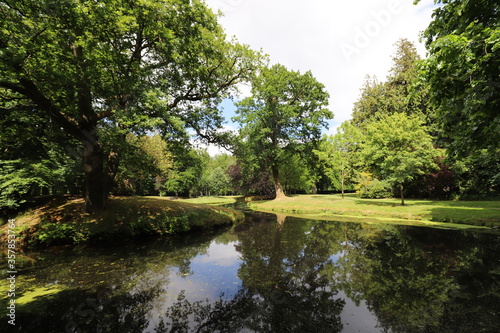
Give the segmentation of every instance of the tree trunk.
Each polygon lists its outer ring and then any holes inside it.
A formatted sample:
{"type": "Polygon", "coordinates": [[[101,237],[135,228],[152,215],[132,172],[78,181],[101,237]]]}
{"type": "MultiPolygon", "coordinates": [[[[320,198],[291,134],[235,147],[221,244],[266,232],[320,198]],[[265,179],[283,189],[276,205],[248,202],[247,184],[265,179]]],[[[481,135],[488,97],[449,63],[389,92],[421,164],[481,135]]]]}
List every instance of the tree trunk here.
{"type": "Polygon", "coordinates": [[[405,205],[404,200],[404,191],[402,183],[400,186],[401,202],[402,207],[403,206],[405,205]]]}
{"type": "Polygon", "coordinates": [[[345,175],[343,169],[341,172],[341,179],[342,195],[342,199],[344,199],[344,183],[345,175]]]}
{"type": "Polygon", "coordinates": [[[274,199],[278,199],[285,198],[286,196],[283,190],[282,184],[281,184],[279,175],[279,171],[277,166],[273,166],[272,168],[272,172],[275,185],[276,198],[274,199]]]}
{"type": "Polygon", "coordinates": [[[106,204],[107,195],[106,186],[106,176],[103,165],[104,160],[102,148],[96,140],[83,141],[83,157],[85,180],[85,210],[90,213],[105,209],[106,204]]]}
{"type": "Polygon", "coordinates": [[[118,153],[114,151],[111,151],[108,156],[107,158],[106,169],[106,190],[105,197],[108,198],[110,193],[112,192],[116,176],[117,175],[119,166],[120,158],[118,153]]]}

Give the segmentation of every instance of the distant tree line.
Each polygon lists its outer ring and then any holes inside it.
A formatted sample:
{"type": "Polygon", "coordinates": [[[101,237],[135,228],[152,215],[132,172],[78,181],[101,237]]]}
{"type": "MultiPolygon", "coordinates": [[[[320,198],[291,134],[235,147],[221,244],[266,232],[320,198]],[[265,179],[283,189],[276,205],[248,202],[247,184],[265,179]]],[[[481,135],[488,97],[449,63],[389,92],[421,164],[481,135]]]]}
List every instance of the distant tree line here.
{"type": "MultiPolygon", "coordinates": [[[[242,123],[236,156],[238,163],[236,170],[243,173],[237,179],[249,193],[259,193],[271,196],[276,195],[272,183],[277,181],[271,166],[275,163],[279,164],[280,175],[288,175],[286,192],[291,193],[337,192],[354,191],[362,198],[379,198],[399,196],[403,205],[405,196],[435,199],[467,199],[494,198],[500,196],[500,127],[490,133],[491,137],[474,143],[466,136],[471,124],[462,124],[470,116],[470,122],[478,122],[483,113],[491,114],[493,122],[500,122],[500,115],[489,108],[493,101],[484,104],[476,100],[475,114],[457,107],[452,110],[463,110],[454,117],[460,119],[453,131],[448,130],[450,107],[443,107],[443,97],[436,92],[442,87],[430,83],[435,73],[428,67],[437,61],[435,54],[423,61],[419,56],[414,45],[404,38],[396,43],[392,66],[385,81],[380,83],[376,78],[367,76],[358,100],[354,106],[352,119],[342,124],[337,130],[337,134],[319,138],[314,123],[299,116],[298,122],[289,112],[288,102],[294,101],[293,94],[280,87],[276,80],[263,77],[273,83],[265,98],[257,99],[262,95],[260,91],[249,100],[239,103],[236,120],[242,123]],[[282,134],[281,130],[288,121],[291,125],[273,146],[272,134],[282,134]],[[291,135],[304,130],[313,135],[309,141],[291,135]]],[[[499,64],[500,38],[494,43],[485,45],[488,59],[493,58],[499,64]],[[496,50],[497,57],[492,56],[496,50]]],[[[462,94],[460,98],[497,98],[488,85],[489,92],[487,96],[479,96],[471,91],[468,96],[462,94]]],[[[320,122],[329,118],[330,114],[315,111],[320,122]]],[[[478,129],[489,127],[491,123],[485,122],[476,125],[478,129]]],[[[306,113],[309,117],[315,110],[308,104],[306,113]]],[[[486,73],[484,79],[493,84],[491,75],[486,73]]],[[[318,105],[322,102],[321,98],[313,97],[318,105]]],[[[466,86],[462,88],[466,92],[468,83],[461,82],[466,86]]]]}

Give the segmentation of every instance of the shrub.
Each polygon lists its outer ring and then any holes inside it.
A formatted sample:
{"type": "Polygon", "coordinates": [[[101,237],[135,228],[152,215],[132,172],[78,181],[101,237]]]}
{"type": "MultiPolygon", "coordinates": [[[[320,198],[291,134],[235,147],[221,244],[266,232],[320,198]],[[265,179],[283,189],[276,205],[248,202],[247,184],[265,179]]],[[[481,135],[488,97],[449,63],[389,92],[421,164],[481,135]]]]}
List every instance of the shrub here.
{"type": "Polygon", "coordinates": [[[170,216],[166,214],[162,214],[155,217],[140,217],[130,223],[129,226],[130,233],[133,235],[168,235],[185,232],[189,231],[191,228],[188,216],[170,216]]]}
{"type": "Polygon", "coordinates": [[[358,180],[358,184],[356,187],[356,193],[359,198],[369,198],[373,199],[382,198],[389,198],[393,197],[392,188],[391,184],[384,180],[373,179],[370,173],[362,173],[361,174],[358,180]]]}
{"type": "Polygon", "coordinates": [[[53,223],[44,225],[35,237],[36,243],[41,244],[48,246],[56,245],[69,244],[77,244],[88,240],[89,236],[89,231],[84,229],[78,228],[78,226],[73,224],[60,224],[53,223]]]}

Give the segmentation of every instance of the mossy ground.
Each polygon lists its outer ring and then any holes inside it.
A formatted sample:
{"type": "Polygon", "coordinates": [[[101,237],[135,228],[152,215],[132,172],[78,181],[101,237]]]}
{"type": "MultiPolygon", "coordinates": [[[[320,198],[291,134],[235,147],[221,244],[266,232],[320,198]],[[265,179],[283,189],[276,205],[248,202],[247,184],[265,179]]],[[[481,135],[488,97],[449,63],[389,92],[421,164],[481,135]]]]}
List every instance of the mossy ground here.
{"type": "Polygon", "coordinates": [[[359,199],[353,194],[347,194],[343,200],[340,195],[300,195],[292,196],[279,200],[252,202],[249,205],[252,209],[278,213],[284,213],[292,215],[325,219],[329,218],[363,220],[373,219],[377,221],[391,221],[395,223],[409,221],[424,224],[438,224],[442,223],[451,224],[463,224],[475,226],[485,226],[489,227],[500,226],[500,201],[438,201],[409,199],[404,201],[406,205],[402,206],[399,199],[359,199]]]}
{"type": "MultiPolygon", "coordinates": [[[[111,198],[106,210],[93,214],[84,213],[84,201],[80,198],[61,196],[53,199],[49,202],[24,213],[14,219],[20,247],[43,246],[83,243],[90,241],[99,241],[149,235],[169,235],[196,230],[211,229],[232,224],[243,218],[243,214],[230,209],[199,204],[194,204],[157,197],[115,197],[111,198]]],[[[2,225],[0,238],[6,238],[7,225],[2,225]]]]}

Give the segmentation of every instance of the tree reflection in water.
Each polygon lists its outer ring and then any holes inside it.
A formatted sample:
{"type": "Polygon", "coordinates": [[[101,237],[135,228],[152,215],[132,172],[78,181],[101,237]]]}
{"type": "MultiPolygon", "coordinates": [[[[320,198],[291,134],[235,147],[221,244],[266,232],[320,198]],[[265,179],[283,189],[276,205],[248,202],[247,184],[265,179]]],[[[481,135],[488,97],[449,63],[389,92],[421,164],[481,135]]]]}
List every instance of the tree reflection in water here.
{"type": "Polygon", "coordinates": [[[274,223],[259,215],[249,219],[234,231],[238,236],[238,247],[242,261],[238,273],[243,285],[234,298],[220,300],[214,303],[207,302],[188,303],[181,294],[177,305],[167,313],[166,318],[180,318],[175,314],[182,314],[183,322],[173,320],[170,326],[162,322],[164,332],[340,332],[345,328],[340,317],[346,301],[338,296],[338,289],[358,304],[364,301],[377,319],[379,332],[493,332],[496,328],[495,318],[500,314],[499,301],[499,244],[497,236],[478,233],[385,225],[386,226],[352,223],[337,223],[287,219],[280,214],[274,223]],[[187,312],[196,319],[197,326],[189,326],[187,312]]]}
{"type": "Polygon", "coordinates": [[[54,294],[37,298],[16,308],[19,323],[13,330],[2,321],[0,328],[15,332],[211,332],[340,332],[352,329],[345,315],[349,306],[355,320],[362,321],[362,313],[368,313],[373,322],[366,332],[496,332],[500,310],[500,237],[496,234],[411,227],[316,221],[252,212],[245,221],[228,232],[215,235],[189,236],[175,240],[176,244],[169,244],[163,240],[138,246],[114,247],[108,250],[89,249],[50,256],[48,252],[38,253],[41,265],[23,271],[23,277],[31,282],[31,289],[55,280],[68,288],[54,294]],[[231,252],[231,265],[226,271],[217,263],[198,260],[209,257],[212,244],[219,244],[219,249],[231,252]],[[114,286],[104,304],[95,303],[96,291],[102,288],[104,275],[108,286],[114,286]],[[221,286],[227,281],[237,284],[230,290],[221,286]],[[362,312],[353,308],[352,302],[366,307],[362,312]],[[202,275],[208,272],[215,275],[215,280],[202,275]],[[206,285],[210,292],[198,289],[206,285]],[[76,327],[66,325],[72,321],[76,323],[76,327]]]}
{"type": "Polygon", "coordinates": [[[325,266],[333,265],[329,250],[318,245],[315,238],[306,236],[307,225],[301,234],[306,237],[300,237],[295,230],[284,230],[286,216],[278,215],[277,222],[263,221],[263,215],[256,224],[248,221],[246,225],[238,227],[245,231],[241,233],[236,230],[240,241],[237,247],[243,261],[238,274],[242,282],[242,287],[232,299],[224,299],[224,294],[216,303],[204,302],[188,302],[182,292],[179,296],[178,302],[166,312],[167,323],[163,320],[157,328],[157,332],[238,332],[242,331],[265,332],[341,332],[343,327],[340,317],[345,301],[337,296],[338,291],[334,289],[330,281],[323,274],[325,266]]]}

